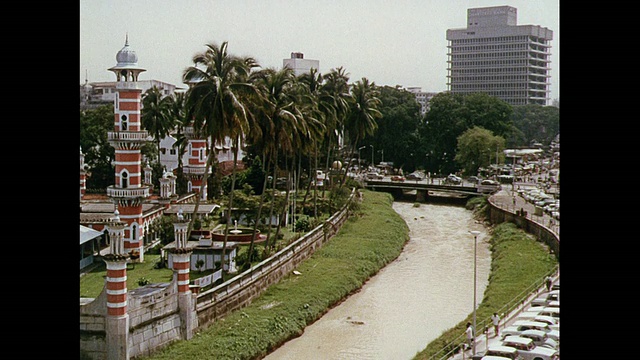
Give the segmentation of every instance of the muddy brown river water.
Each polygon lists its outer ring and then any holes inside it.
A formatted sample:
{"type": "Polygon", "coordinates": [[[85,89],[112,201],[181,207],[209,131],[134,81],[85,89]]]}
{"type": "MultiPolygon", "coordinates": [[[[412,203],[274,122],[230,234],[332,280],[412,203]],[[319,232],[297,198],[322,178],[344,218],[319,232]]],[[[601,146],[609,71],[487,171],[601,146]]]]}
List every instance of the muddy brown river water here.
{"type": "Polygon", "coordinates": [[[432,204],[423,204],[419,207],[414,207],[412,202],[395,202],[392,207],[407,223],[410,229],[410,239],[398,258],[384,268],[364,285],[362,289],[328,312],[320,319],[306,328],[303,335],[288,342],[265,358],[269,360],[353,359],[400,360],[411,359],[444,331],[454,326],[473,311],[474,285],[474,237],[468,232],[475,229],[481,232],[477,240],[477,302],[481,302],[484,291],[487,285],[490,268],[490,253],[487,232],[483,225],[473,220],[471,211],[459,206],[432,204]]]}

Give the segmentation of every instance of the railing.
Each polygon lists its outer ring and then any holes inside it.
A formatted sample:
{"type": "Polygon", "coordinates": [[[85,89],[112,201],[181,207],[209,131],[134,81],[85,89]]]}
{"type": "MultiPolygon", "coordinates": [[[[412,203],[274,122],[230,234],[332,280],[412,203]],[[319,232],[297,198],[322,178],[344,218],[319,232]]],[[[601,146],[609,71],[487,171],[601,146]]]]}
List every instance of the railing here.
{"type": "MultiPolygon", "coordinates": [[[[545,280],[547,276],[557,272],[557,266],[553,272],[542,277],[530,285],[506,304],[496,311],[498,314],[508,314],[508,316],[503,318],[502,321],[506,322],[513,318],[536,296],[545,288],[545,280]]],[[[466,344],[466,335],[464,332],[457,337],[437,353],[429,358],[429,360],[445,360],[449,359],[455,354],[461,350],[462,344],[466,344]]],[[[476,318],[476,325],[477,329],[485,329],[493,327],[490,317],[479,320],[476,318]]],[[[476,338],[480,337],[476,329],[476,331],[476,338]]]]}

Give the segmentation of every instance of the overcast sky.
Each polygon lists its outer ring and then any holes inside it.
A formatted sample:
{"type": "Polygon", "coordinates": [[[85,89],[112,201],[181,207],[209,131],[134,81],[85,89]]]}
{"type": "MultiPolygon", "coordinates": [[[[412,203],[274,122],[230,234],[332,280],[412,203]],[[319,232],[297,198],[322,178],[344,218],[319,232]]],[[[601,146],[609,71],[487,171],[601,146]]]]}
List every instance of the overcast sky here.
{"type": "Polygon", "coordinates": [[[468,8],[508,5],[517,8],[517,25],[540,25],[553,31],[551,66],[551,99],[559,98],[560,35],[559,20],[559,0],[248,0],[81,0],[79,26],[79,82],[115,81],[115,75],[107,69],[116,65],[116,53],[124,46],[127,33],[130,47],[138,56],[138,65],[147,70],[140,75],[139,80],[157,80],[183,87],[181,76],[185,68],[192,65],[192,56],[205,50],[205,44],[228,42],[229,54],[254,57],[262,67],[282,68],[284,58],[290,58],[291,52],[302,52],[305,59],[318,60],[321,74],[342,66],[354,82],[365,77],[379,85],[411,87],[416,86],[427,92],[447,91],[447,29],[465,28],[468,8]]]}

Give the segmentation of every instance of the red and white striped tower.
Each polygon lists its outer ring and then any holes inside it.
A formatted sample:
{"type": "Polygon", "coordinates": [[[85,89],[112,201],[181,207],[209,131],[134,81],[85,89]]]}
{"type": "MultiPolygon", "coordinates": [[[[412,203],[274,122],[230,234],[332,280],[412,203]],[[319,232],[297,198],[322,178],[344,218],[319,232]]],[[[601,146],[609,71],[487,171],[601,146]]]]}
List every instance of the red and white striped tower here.
{"type": "Polygon", "coordinates": [[[194,294],[190,290],[189,284],[190,282],[190,258],[193,250],[187,246],[188,225],[189,221],[184,219],[182,209],[180,209],[175,222],[174,220],[174,227],[175,247],[172,252],[172,257],[174,274],[178,290],[178,298],[179,310],[182,323],[181,329],[182,329],[184,338],[188,340],[192,338],[194,330],[197,326],[197,318],[195,308],[194,294]]]}
{"type": "Polygon", "coordinates": [[[128,338],[129,328],[129,316],[127,312],[127,282],[126,265],[130,258],[124,246],[124,233],[127,226],[125,222],[120,221],[118,210],[116,208],[115,216],[110,223],[106,225],[108,231],[110,242],[110,252],[103,257],[107,267],[106,280],[107,312],[106,325],[106,335],[107,359],[119,360],[124,359],[129,360],[129,354],[128,338]]]}
{"type": "Polygon", "coordinates": [[[108,133],[109,142],[115,149],[115,176],[116,184],[107,188],[107,195],[111,197],[120,212],[120,218],[128,225],[125,229],[124,246],[126,251],[134,254],[134,259],[139,256],[138,261],[144,261],[144,230],[142,217],[143,213],[143,201],[150,196],[150,187],[143,184],[141,147],[148,142],[148,133],[141,128],[140,114],[142,89],[137,86],[138,75],[145,70],[137,66],[138,59],[135,52],[130,49],[127,37],[125,45],[116,55],[117,65],[109,69],[115,74],[117,79],[114,109],[114,131],[108,133]]]}
{"type": "Polygon", "coordinates": [[[206,162],[208,151],[207,140],[195,135],[194,127],[190,126],[186,126],[184,134],[188,140],[187,151],[187,160],[186,165],[183,166],[183,173],[189,178],[189,186],[188,191],[199,192],[201,195],[200,199],[206,201],[207,199],[207,184],[203,183],[206,166],[206,162]]]}
{"type": "Polygon", "coordinates": [[[84,155],[80,146],[80,199],[81,201],[86,192],[86,170],[84,160],[84,155]]]}
{"type": "Polygon", "coordinates": [[[193,250],[187,246],[187,233],[189,221],[184,219],[182,209],[180,209],[177,216],[177,220],[173,223],[174,227],[175,247],[173,251],[173,268],[176,273],[178,282],[178,291],[181,293],[185,293],[190,291],[189,286],[190,260],[190,256],[193,250]]]}

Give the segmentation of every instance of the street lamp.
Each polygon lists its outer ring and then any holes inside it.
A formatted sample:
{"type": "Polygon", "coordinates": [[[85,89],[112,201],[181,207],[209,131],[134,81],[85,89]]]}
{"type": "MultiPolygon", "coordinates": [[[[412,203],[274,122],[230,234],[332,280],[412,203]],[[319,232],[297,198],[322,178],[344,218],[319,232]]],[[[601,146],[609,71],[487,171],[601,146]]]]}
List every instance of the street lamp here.
{"type": "Polygon", "coordinates": [[[477,284],[476,280],[477,276],[477,236],[481,233],[478,231],[470,231],[468,232],[474,236],[474,289],[473,312],[473,344],[472,353],[475,357],[476,353],[476,309],[477,305],[476,294],[477,284]]]}
{"type": "Polygon", "coordinates": [[[358,154],[359,156],[358,161],[359,159],[358,166],[358,172],[361,172],[361,158],[360,154],[362,149],[366,148],[366,146],[361,146],[363,147],[359,147],[359,149],[357,150],[359,150],[358,154]]]}
{"type": "Polygon", "coordinates": [[[374,147],[373,145],[369,145],[372,149],[372,164],[371,164],[374,169],[375,169],[374,156],[374,147]]]}

